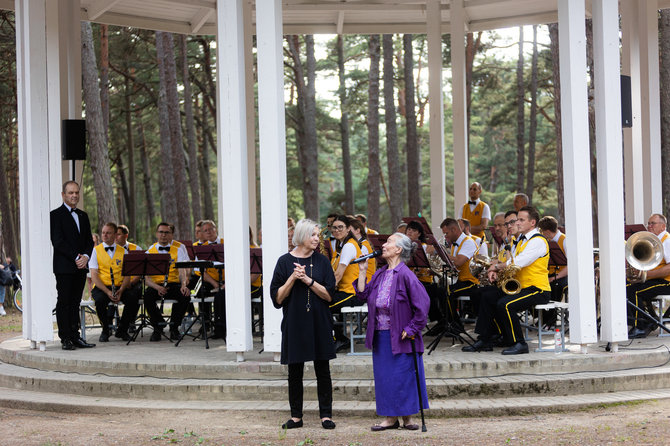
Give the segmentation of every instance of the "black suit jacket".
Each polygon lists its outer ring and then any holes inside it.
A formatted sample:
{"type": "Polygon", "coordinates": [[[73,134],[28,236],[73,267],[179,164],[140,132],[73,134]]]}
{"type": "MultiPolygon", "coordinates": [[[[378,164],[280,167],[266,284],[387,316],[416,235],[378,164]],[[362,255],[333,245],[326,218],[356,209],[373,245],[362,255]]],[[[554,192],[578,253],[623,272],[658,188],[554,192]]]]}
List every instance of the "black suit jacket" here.
{"type": "Polygon", "coordinates": [[[77,229],[77,225],[68,208],[64,204],[50,212],[50,229],[51,241],[54,248],[53,263],[53,272],[56,274],[69,274],[78,272],[83,270],[78,269],[75,262],[78,254],[86,254],[90,257],[93,247],[93,243],[89,218],[85,211],[75,209],[79,219],[80,230],[77,229]]]}

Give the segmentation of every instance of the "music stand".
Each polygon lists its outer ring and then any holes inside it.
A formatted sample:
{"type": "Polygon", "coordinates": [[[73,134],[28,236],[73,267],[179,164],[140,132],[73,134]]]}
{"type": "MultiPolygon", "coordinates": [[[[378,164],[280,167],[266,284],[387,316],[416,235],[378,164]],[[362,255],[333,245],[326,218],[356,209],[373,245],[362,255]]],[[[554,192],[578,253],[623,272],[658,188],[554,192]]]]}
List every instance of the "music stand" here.
{"type": "MultiPolygon", "coordinates": [[[[195,258],[199,260],[205,260],[213,262],[212,268],[218,269],[218,288],[220,291],[223,287],[223,270],[225,266],[224,257],[224,245],[219,243],[211,244],[197,246],[193,246],[194,254],[195,258]]],[[[205,280],[203,275],[201,280],[205,280]]]]}
{"type": "MultiPolygon", "coordinates": [[[[142,252],[133,251],[123,255],[122,276],[141,276],[141,292],[142,302],[144,302],[145,290],[145,277],[148,275],[164,275],[168,272],[171,259],[170,254],[149,254],[142,252]]],[[[127,343],[127,345],[136,340],[137,335],[148,325],[147,320],[148,318],[143,308],[140,314],[140,325],[136,330],[132,337],[127,343]]]]}
{"type": "Polygon", "coordinates": [[[548,266],[552,266],[559,267],[567,266],[567,259],[564,253],[560,247],[557,242],[551,241],[548,240],[549,250],[549,261],[548,266]]]}
{"type": "Polygon", "coordinates": [[[624,229],[625,233],[625,240],[629,240],[627,239],[633,234],[637,232],[647,231],[646,227],[644,225],[640,224],[632,224],[630,225],[625,225],[624,229]]]}
{"type": "MultiPolygon", "coordinates": [[[[213,262],[205,260],[196,260],[194,261],[175,262],[175,268],[182,269],[199,269],[202,277],[204,277],[206,268],[213,267],[213,262]]],[[[181,335],[175,345],[176,348],[191,329],[195,323],[199,320],[201,321],[201,325],[203,329],[204,337],[206,345],[206,349],[209,349],[207,333],[207,323],[201,311],[191,322],[181,335]]],[[[202,285],[198,290],[197,295],[204,308],[205,297],[202,285]]],[[[195,339],[200,335],[198,335],[193,338],[195,339]]]]}
{"type": "Polygon", "coordinates": [[[432,235],[433,234],[431,229],[426,220],[424,217],[404,217],[403,216],[402,221],[408,224],[413,221],[415,221],[419,223],[422,227],[424,231],[424,235],[430,234],[432,235]]]}
{"type": "MultiPolygon", "coordinates": [[[[377,250],[381,250],[384,244],[390,236],[389,234],[370,234],[366,236],[375,252],[377,250]]],[[[380,265],[386,264],[386,260],[380,256],[376,258],[377,265],[378,269],[380,265]]]]}
{"type": "Polygon", "coordinates": [[[195,258],[194,254],[194,250],[193,248],[194,246],[191,240],[177,240],[184,245],[187,251],[189,258],[191,259],[195,258]]]}

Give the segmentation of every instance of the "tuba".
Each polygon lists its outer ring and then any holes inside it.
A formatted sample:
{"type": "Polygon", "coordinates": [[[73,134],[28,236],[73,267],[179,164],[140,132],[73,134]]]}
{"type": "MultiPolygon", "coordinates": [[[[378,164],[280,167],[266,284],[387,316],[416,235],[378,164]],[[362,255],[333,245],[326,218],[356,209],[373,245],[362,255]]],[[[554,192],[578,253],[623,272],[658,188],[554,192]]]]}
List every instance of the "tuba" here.
{"type": "Polygon", "coordinates": [[[653,269],[660,264],[663,259],[663,245],[656,235],[647,231],[640,231],[630,236],[626,243],[625,252],[625,256],[627,263],[626,274],[627,280],[631,283],[642,283],[646,281],[646,272],[653,269]]]}

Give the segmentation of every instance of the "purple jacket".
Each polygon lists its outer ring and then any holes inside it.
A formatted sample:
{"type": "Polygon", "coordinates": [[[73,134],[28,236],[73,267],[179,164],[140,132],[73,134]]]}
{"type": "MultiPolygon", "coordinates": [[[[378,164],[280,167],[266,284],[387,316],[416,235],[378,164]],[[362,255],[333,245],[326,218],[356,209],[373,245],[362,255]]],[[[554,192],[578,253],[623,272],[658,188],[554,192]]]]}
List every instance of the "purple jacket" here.
{"type": "MultiPolygon", "coordinates": [[[[391,326],[390,330],[392,354],[412,353],[411,339],[401,340],[403,329],[410,336],[415,336],[416,352],[424,352],[424,347],[421,332],[427,323],[427,316],[430,305],[429,297],[424,287],[415,275],[404,263],[400,263],[393,271],[394,276],[390,290],[391,302],[390,310],[391,318],[391,326]]],[[[368,304],[368,324],[365,344],[368,349],[372,349],[374,333],[376,312],[376,299],[388,266],[386,265],[375,273],[362,292],[357,291],[357,280],[353,283],[359,299],[366,300],[368,304]]]]}

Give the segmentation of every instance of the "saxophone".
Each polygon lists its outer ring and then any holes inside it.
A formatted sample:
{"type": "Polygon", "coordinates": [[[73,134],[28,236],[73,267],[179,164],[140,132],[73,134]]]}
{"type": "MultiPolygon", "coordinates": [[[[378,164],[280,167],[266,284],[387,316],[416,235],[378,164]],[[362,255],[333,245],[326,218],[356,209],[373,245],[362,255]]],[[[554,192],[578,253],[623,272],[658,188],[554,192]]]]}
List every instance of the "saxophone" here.
{"type": "Polygon", "coordinates": [[[498,272],[497,285],[505,294],[510,295],[518,294],[521,290],[521,285],[517,277],[522,268],[514,264],[514,256],[511,250],[509,251],[511,258],[511,263],[498,272]]]}

